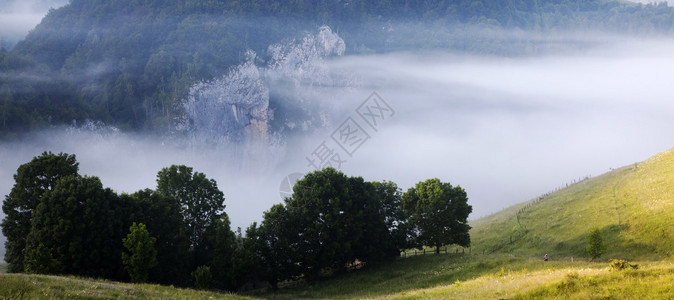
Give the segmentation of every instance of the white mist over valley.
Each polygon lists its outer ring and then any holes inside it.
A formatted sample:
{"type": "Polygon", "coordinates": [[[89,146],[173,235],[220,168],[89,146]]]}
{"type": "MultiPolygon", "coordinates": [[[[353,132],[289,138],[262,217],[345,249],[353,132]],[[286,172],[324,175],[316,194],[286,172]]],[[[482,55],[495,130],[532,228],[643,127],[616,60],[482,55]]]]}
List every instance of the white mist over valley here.
{"type": "Polygon", "coordinates": [[[346,174],[363,176],[367,180],[392,180],[405,190],[419,181],[434,177],[466,188],[474,219],[537,196],[578,179],[642,160],[671,146],[674,136],[672,71],[674,67],[674,41],[667,39],[648,39],[598,38],[595,46],[580,50],[516,57],[484,56],[438,51],[359,55],[345,55],[337,35],[322,28],[300,40],[276,46],[280,53],[271,61],[254,63],[254,54],[220,79],[196,84],[186,104],[186,117],[172,135],[162,136],[127,133],[100,123],[76,124],[35,133],[30,140],[1,144],[0,149],[0,195],[9,194],[17,167],[44,151],[76,153],[82,174],[100,177],[103,183],[118,192],[131,193],[143,188],[155,188],[156,173],[171,164],[185,164],[217,181],[226,198],[225,205],[234,227],[245,228],[273,204],[281,202],[279,187],[283,178],[291,173],[312,171],[307,160],[323,141],[342,154],[341,168],[346,174]],[[370,138],[350,155],[335,145],[330,136],[348,118],[360,122],[356,110],[374,91],[396,112],[373,130],[368,127],[370,138]],[[270,129],[269,94],[291,96],[307,109],[306,124],[283,124],[291,133],[270,129]]]}

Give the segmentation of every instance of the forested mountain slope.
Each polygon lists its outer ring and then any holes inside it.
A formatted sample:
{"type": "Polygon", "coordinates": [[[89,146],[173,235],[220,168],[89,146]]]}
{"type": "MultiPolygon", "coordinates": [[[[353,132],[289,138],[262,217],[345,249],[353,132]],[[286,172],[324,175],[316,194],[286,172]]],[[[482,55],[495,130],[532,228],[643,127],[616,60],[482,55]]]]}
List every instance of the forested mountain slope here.
{"type": "MultiPolygon", "coordinates": [[[[347,54],[429,49],[443,49],[504,55],[528,54],[548,47],[545,37],[558,33],[583,31],[634,34],[670,34],[674,18],[674,11],[665,4],[642,5],[626,2],[599,0],[546,1],[530,0],[492,1],[470,0],[448,1],[421,1],[399,0],[377,1],[356,0],[286,1],[205,1],[131,0],[109,1],[72,0],[69,5],[51,11],[31,33],[11,50],[0,50],[0,140],[16,139],[33,130],[90,119],[98,120],[125,130],[167,133],[184,112],[181,103],[194,83],[222,76],[245,59],[249,49],[257,53],[254,64],[262,64],[270,58],[268,47],[285,40],[302,38],[305,32],[313,32],[325,24],[345,41],[347,54]]],[[[269,99],[271,107],[283,107],[283,99],[269,99]]]]}

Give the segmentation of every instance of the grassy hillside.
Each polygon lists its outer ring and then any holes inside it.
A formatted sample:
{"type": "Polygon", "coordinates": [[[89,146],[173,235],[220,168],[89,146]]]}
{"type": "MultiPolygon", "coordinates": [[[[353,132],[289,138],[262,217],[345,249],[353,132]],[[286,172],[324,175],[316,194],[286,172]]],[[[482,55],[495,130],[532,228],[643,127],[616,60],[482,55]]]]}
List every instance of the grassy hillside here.
{"type": "Polygon", "coordinates": [[[670,263],[652,263],[636,269],[618,271],[607,267],[600,267],[596,264],[565,266],[567,265],[551,263],[547,268],[533,271],[527,269],[515,271],[505,269],[498,273],[488,274],[466,281],[460,281],[428,289],[411,290],[387,296],[386,299],[663,299],[672,297],[674,281],[674,265],[670,263]]]}
{"type": "Polygon", "coordinates": [[[584,299],[597,298],[620,299],[628,298],[639,299],[665,298],[674,294],[674,264],[670,262],[653,262],[639,263],[638,268],[620,271],[612,270],[607,262],[567,261],[554,261],[544,262],[538,259],[499,254],[487,255],[463,255],[448,254],[421,256],[397,261],[393,264],[345,275],[333,280],[282,290],[278,292],[253,295],[265,299],[524,299],[584,299]]]}
{"type": "Polygon", "coordinates": [[[474,252],[484,250],[488,253],[505,253],[541,257],[546,253],[558,258],[585,257],[586,237],[591,228],[600,228],[607,252],[603,257],[648,260],[653,260],[671,257],[674,252],[674,206],[674,149],[655,156],[644,162],[624,167],[594,178],[584,180],[568,187],[522,204],[517,205],[472,223],[473,228],[471,232],[474,252]]]}
{"type": "Polygon", "coordinates": [[[459,299],[470,298],[655,298],[673,295],[674,267],[670,259],[674,250],[674,224],[671,220],[674,215],[674,149],[657,155],[644,162],[624,167],[594,178],[586,179],[559,190],[473,222],[471,255],[448,255],[417,257],[398,261],[393,264],[367,270],[310,286],[299,287],[263,296],[282,299],[301,298],[455,298],[459,299]],[[597,262],[589,262],[585,252],[588,232],[593,228],[600,228],[607,252],[597,262]],[[613,258],[639,261],[640,269],[618,272],[610,270],[607,261],[613,258]],[[551,255],[552,262],[542,262],[541,257],[547,253],[551,255]]]}
{"type": "Polygon", "coordinates": [[[313,284],[304,284],[274,292],[254,293],[247,296],[216,293],[145,284],[132,284],[54,276],[34,275],[0,274],[0,297],[8,299],[19,299],[23,290],[26,299],[230,299],[454,299],[586,299],[593,298],[624,299],[667,298],[674,294],[674,265],[671,261],[651,262],[640,262],[637,270],[613,271],[606,262],[568,261],[554,261],[546,262],[536,259],[501,254],[479,255],[444,254],[421,256],[400,260],[391,264],[374,267],[313,284]]]}

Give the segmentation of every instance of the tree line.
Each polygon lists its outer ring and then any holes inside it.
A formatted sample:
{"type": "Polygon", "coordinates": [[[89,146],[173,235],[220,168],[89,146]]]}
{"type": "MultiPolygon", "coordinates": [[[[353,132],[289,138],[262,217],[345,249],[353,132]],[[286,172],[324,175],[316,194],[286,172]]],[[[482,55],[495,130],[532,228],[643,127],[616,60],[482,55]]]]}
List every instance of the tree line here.
{"type": "Polygon", "coordinates": [[[99,178],[80,174],[75,155],[46,152],[17,168],[15,184],[3,203],[2,233],[7,237],[5,258],[9,271],[48,274],[66,274],[126,281],[145,282],[234,290],[249,282],[265,282],[274,287],[283,282],[301,279],[310,281],[349,270],[354,265],[383,263],[398,258],[401,251],[412,247],[456,245],[470,246],[467,219],[472,210],[463,188],[435,179],[420,182],[404,193],[392,181],[368,182],[359,177],[350,177],[335,169],[329,168],[309,173],[295,184],[292,196],[266,210],[262,222],[251,224],[244,232],[232,230],[225,209],[224,194],[213,180],[187,166],[171,166],[158,171],[156,189],[147,189],[120,195],[103,186],[99,178]]]}

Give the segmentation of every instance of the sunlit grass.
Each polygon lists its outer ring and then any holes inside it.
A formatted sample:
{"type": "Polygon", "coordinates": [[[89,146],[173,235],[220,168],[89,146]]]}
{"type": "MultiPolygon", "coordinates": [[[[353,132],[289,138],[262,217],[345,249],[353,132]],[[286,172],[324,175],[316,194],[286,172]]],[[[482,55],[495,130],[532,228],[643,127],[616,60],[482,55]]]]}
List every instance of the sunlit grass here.
{"type": "Polygon", "coordinates": [[[674,150],[670,150],[641,163],[621,168],[597,177],[585,180],[548,195],[537,201],[533,200],[510,208],[472,223],[473,252],[492,251],[537,257],[541,257],[546,253],[559,258],[586,258],[585,248],[587,235],[591,228],[600,228],[607,252],[601,259],[619,258],[645,260],[655,260],[671,257],[674,252],[674,222],[670,222],[674,211],[674,150]],[[520,211],[518,225],[517,212],[520,211]]]}
{"type": "Polygon", "coordinates": [[[529,270],[508,271],[487,275],[469,281],[458,281],[454,283],[434,288],[413,290],[384,297],[397,299],[548,299],[647,299],[668,298],[672,296],[674,283],[674,266],[670,263],[652,263],[637,270],[611,271],[605,264],[601,265],[595,264],[579,267],[564,267],[533,271],[529,270]]]}
{"type": "MultiPolygon", "coordinates": [[[[483,256],[479,255],[430,255],[412,258],[343,275],[336,278],[312,284],[306,284],[276,292],[252,293],[250,298],[279,299],[389,299],[493,299],[497,298],[530,299],[547,298],[562,299],[609,298],[613,299],[630,298],[666,298],[674,293],[674,264],[668,261],[654,262],[637,262],[640,268],[612,271],[607,262],[565,261],[554,261],[544,262],[540,260],[504,255],[483,256]]],[[[17,274],[1,274],[0,279],[0,298],[20,298],[23,292],[24,299],[109,299],[113,298],[152,299],[236,299],[245,297],[235,295],[146,284],[131,284],[79,278],[17,274]]]]}
{"type": "Polygon", "coordinates": [[[545,270],[571,266],[584,267],[588,265],[606,267],[606,263],[598,264],[583,262],[557,261],[543,262],[542,260],[499,254],[483,256],[479,255],[466,255],[443,254],[420,256],[399,260],[393,263],[369,268],[318,283],[301,285],[294,288],[284,289],[274,292],[269,292],[253,295],[274,299],[289,299],[304,298],[308,299],[323,298],[334,298],[338,299],[353,298],[378,298],[401,294],[420,289],[431,289],[452,284],[458,281],[461,282],[504,272],[510,273],[528,270],[545,270]]]}

